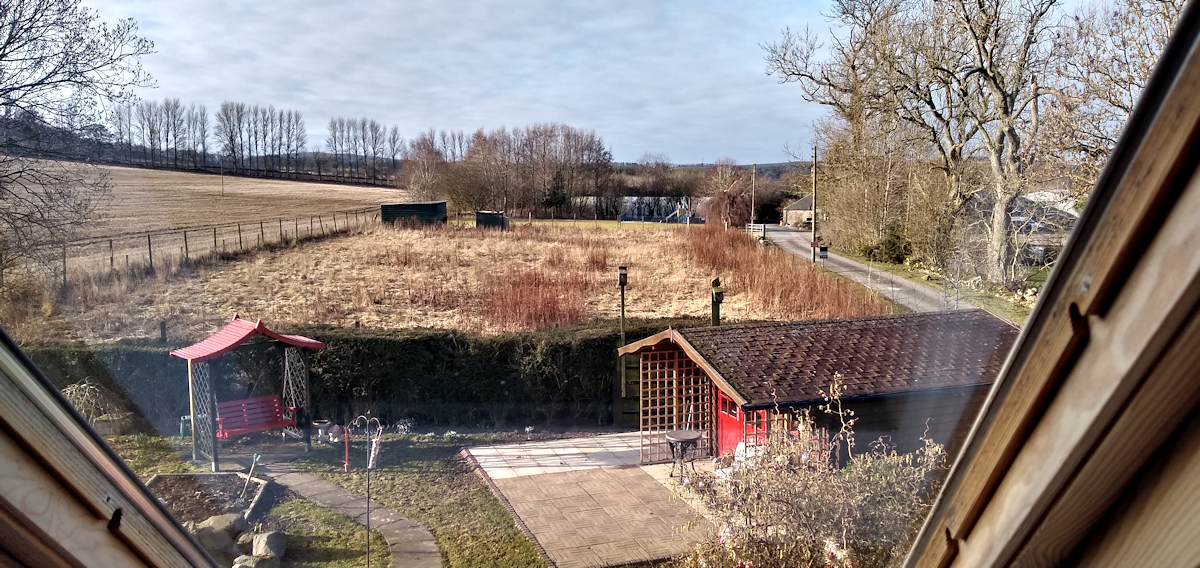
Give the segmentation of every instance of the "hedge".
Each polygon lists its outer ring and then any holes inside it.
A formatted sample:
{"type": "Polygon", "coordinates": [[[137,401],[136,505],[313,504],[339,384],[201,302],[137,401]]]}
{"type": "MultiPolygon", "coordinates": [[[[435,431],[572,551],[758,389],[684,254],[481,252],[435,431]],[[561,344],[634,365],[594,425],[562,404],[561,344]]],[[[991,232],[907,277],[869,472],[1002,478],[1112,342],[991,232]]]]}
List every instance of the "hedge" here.
{"type": "MultiPolygon", "coordinates": [[[[564,329],[494,335],[426,328],[389,331],[320,327],[286,329],[325,342],[327,347],[310,355],[313,417],[344,421],[369,411],[387,424],[408,418],[420,425],[496,428],[531,425],[602,425],[611,422],[612,389],[619,333],[616,321],[598,321],[564,329]]],[[[162,433],[177,432],[179,417],[188,413],[186,363],[167,354],[181,345],[154,343],[118,343],[94,346],[26,345],[24,349],[41,369],[60,388],[89,376],[115,392],[162,433]]],[[[277,349],[267,347],[242,349],[214,361],[213,372],[218,401],[281,392],[282,357],[277,349]]],[[[627,320],[627,341],[635,341],[666,329],[704,325],[705,319],[627,320]]]]}

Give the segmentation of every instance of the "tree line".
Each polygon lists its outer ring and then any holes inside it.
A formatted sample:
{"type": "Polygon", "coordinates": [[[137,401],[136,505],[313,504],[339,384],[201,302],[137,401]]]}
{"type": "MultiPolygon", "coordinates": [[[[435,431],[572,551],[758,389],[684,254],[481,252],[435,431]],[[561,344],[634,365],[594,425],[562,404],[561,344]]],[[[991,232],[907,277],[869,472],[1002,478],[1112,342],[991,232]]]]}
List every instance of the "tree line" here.
{"type": "Polygon", "coordinates": [[[822,156],[819,169],[830,238],[847,248],[869,251],[888,241],[893,249],[944,270],[965,269],[995,283],[1016,287],[1022,278],[1021,253],[1030,233],[1042,230],[1044,214],[1032,215],[1028,195],[1040,192],[1083,203],[1180,15],[1184,0],[1118,0],[1089,3],[1068,14],[1060,0],[834,0],[830,16],[837,30],[828,34],[785,29],[780,38],[764,45],[768,71],[782,82],[799,84],[804,99],[825,105],[831,112],[815,129],[822,156]]]}

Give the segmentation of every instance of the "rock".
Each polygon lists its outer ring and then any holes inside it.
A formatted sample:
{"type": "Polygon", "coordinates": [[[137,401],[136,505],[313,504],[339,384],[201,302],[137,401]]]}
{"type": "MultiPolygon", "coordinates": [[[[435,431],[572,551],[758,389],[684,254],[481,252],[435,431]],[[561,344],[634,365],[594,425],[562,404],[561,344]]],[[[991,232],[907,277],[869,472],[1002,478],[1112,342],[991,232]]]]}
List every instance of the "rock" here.
{"type": "Polygon", "coordinates": [[[253,545],[253,552],[254,556],[266,556],[279,559],[284,556],[286,540],[283,532],[279,531],[270,531],[270,532],[258,534],[254,536],[253,545]]]}
{"type": "Polygon", "coordinates": [[[276,558],[261,556],[254,556],[245,555],[237,557],[232,568],[280,568],[280,561],[276,558]]]}
{"type": "Polygon", "coordinates": [[[213,556],[215,560],[222,564],[230,564],[238,554],[232,538],[227,534],[210,526],[202,526],[197,528],[196,535],[197,539],[213,556]]]}
{"type": "Polygon", "coordinates": [[[252,532],[243,532],[238,537],[236,541],[236,546],[240,552],[246,555],[250,555],[253,550],[254,539],[256,535],[252,532]]]}
{"type": "Polygon", "coordinates": [[[225,533],[232,538],[249,529],[247,522],[240,514],[230,513],[231,514],[217,515],[209,518],[201,523],[198,527],[211,527],[217,530],[225,533]]]}

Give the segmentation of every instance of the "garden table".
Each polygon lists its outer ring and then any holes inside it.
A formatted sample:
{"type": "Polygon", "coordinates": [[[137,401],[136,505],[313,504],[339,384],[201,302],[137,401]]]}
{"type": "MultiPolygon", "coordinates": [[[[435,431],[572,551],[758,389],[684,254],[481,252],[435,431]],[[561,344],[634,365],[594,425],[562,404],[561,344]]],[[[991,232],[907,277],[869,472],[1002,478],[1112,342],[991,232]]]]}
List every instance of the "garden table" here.
{"type": "Polygon", "coordinates": [[[693,473],[696,473],[694,462],[696,450],[698,452],[698,443],[702,435],[701,432],[693,430],[676,430],[665,433],[665,437],[669,446],[673,460],[671,472],[668,477],[672,477],[677,465],[681,474],[683,473],[685,460],[692,463],[693,473]],[[691,460],[686,460],[686,456],[690,450],[691,454],[691,460]]]}

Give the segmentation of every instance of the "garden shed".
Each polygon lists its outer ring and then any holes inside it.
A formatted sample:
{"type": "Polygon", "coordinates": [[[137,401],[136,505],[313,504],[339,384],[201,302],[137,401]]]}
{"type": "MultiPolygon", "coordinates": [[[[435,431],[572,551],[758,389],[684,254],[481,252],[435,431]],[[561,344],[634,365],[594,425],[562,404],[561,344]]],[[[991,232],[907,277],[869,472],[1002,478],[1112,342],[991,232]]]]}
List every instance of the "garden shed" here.
{"type": "Polygon", "coordinates": [[[475,211],[476,228],[488,228],[505,230],[509,228],[509,218],[503,212],[491,211],[475,211]]]}
{"type": "Polygon", "coordinates": [[[445,224],[448,220],[447,201],[429,201],[425,202],[393,203],[381,205],[381,221],[386,227],[397,224],[426,225],[445,224]]]}
{"type": "Polygon", "coordinates": [[[886,435],[899,451],[911,451],[919,445],[922,433],[945,445],[952,454],[960,447],[1019,330],[980,309],[846,319],[740,324],[665,331],[619,349],[621,355],[637,355],[640,360],[640,425],[643,464],[669,460],[665,434],[674,430],[699,430],[703,434],[698,449],[711,455],[729,454],[740,444],[753,445],[771,433],[792,431],[798,411],[809,409],[816,426],[837,429],[836,417],[818,411],[832,383],[840,384],[843,407],[855,412],[856,441],[860,446],[886,435]]]}

